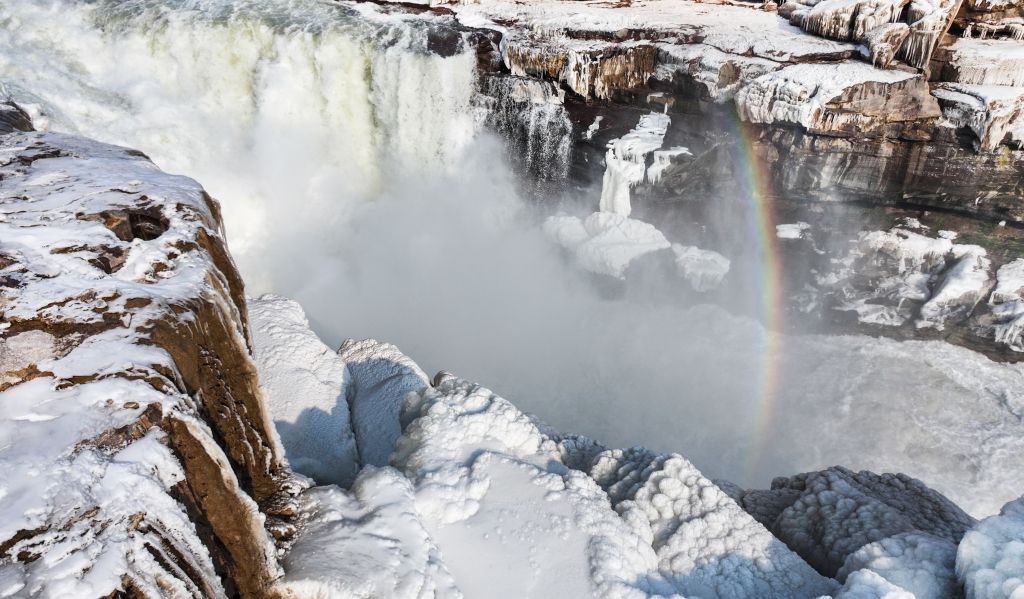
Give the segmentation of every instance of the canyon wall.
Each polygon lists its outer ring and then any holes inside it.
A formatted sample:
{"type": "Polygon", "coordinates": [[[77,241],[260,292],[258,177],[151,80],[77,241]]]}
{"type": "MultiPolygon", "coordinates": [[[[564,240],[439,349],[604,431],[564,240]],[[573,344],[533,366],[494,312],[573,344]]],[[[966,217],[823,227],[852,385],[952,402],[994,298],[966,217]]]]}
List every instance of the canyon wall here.
{"type": "Polygon", "coordinates": [[[274,582],[279,576],[276,542],[291,533],[292,496],[301,487],[288,470],[265,407],[250,349],[242,283],[226,247],[217,203],[193,180],[160,172],[142,153],[69,135],[34,132],[25,112],[8,103],[0,110],[0,323],[0,456],[5,478],[0,483],[0,560],[5,596],[262,597],[275,595],[274,582]]]}

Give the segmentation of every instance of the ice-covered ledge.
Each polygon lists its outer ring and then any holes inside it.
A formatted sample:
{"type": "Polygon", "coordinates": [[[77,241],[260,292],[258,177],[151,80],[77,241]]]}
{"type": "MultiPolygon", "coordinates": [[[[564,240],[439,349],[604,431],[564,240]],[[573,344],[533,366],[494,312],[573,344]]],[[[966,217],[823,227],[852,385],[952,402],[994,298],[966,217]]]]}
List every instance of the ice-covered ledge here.
{"type": "MultiPolygon", "coordinates": [[[[477,597],[545,599],[549,597],[756,599],[883,599],[1010,598],[1024,589],[1014,570],[1024,529],[1020,500],[1008,503],[1000,515],[977,522],[941,494],[909,476],[852,471],[839,467],[774,480],[770,489],[744,490],[726,481],[711,481],[680,454],[657,454],[642,448],[610,449],[587,437],[557,432],[488,389],[443,371],[429,381],[413,361],[391,345],[371,340],[347,342],[331,357],[307,325],[300,306],[285,298],[268,296],[249,301],[255,327],[276,333],[256,336],[261,378],[276,382],[268,400],[275,419],[307,423],[307,437],[339,436],[327,420],[297,419],[292,403],[300,395],[321,410],[351,409],[350,426],[360,448],[391,456],[385,464],[364,462],[350,490],[327,484],[309,489],[299,498],[298,534],[282,561],[286,572],[281,586],[299,597],[477,597]]],[[[306,441],[295,434],[284,448],[306,456],[306,441]]]]}
{"type": "Polygon", "coordinates": [[[0,406],[0,595],[65,597],[268,596],[280,572],[273,535],[287,534],[289,474],[265,409],[249,347],[242,282],[227,251],[216,203],[191,179],[162,173],[141,153],[72,136],[28,131],[29,123],[12,109],[0,114],[0,406]]]}

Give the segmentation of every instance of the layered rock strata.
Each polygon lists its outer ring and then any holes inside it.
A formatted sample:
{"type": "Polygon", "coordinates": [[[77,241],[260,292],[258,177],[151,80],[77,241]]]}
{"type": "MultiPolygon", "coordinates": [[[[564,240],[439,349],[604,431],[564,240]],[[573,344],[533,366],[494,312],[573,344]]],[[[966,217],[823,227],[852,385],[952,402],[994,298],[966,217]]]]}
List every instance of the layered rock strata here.
{"type": "Polygon", "coordinates": [[[243,284],[226,249],[218,206],[194,180],[162,173],[141,153],[72,136],[34,132],[18,110],[3,110],[0,141],[0,446],[4,475],[0,488],[0,572],[4,593],[38,597],[101,596],[162,597],[271,596],[280,573],[274,539],[290,533],[291,494],[299,490],[285,465],[265,408],[249,346],[243,284]]]}

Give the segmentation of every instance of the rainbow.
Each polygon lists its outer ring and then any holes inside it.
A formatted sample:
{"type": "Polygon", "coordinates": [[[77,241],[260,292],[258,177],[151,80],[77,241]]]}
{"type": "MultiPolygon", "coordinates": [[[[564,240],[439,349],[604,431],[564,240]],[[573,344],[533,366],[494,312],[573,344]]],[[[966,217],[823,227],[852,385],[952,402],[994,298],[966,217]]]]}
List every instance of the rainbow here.
{"type": "Polygon", "coordinates": [[[755,154],[752,131],[734,114],[728,119],[738,142],[735,147],[733,159],[738,168],[738,186],[743,199],[750,207],[746,225],[756,243],[759,265],[757,317],[764,324],[760,352],[761,359],[756,374],[752,396],[755,413],[753,434],[743,472],[745,481],[754,480],[759,458],[764,454],[775,430],[776,405],[784,356],[781,333],[785,318],[782,290],[783,286],[781,255],[771,201],[774,196],[772,181],[767,164],[755,154]]]}

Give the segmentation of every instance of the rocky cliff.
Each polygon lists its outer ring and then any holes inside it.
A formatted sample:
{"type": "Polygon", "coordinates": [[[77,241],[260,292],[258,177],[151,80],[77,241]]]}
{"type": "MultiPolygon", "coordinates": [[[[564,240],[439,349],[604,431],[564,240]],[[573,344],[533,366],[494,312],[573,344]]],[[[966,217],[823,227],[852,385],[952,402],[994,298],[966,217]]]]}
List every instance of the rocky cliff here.
{"type": "Polygon", "coordinates": [[[250,352],[242,282],[226,249],[217,203],[193,180],[160,172],[142,153],[67,135],[33,132],[23,112],[8,104],[0,114],[0,425],[0,461],[5,475],[0,483],[0,577],[3,596],[268,597],[280,572],[274,539],[288,535],[291,491],[297,491],[267,414],[250,352]]]}

